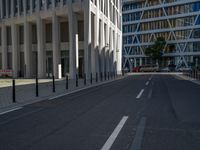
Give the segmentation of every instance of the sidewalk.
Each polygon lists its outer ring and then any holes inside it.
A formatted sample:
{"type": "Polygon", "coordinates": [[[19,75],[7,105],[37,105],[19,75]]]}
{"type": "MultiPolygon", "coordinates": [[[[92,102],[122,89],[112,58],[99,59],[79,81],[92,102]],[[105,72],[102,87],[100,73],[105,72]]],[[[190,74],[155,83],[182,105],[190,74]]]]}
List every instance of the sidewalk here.
{"type": "Polygon", "coordinates": [[[109,80],[105,80],[96,82],[96,78],[92,80],[92,85],[90,80],[87,80],[87,85],[84,85],[84,80],[79,78],[78,87],[76,87],[76,83],[75,80],[69,80],[68,83],[68,89],[66,89],[66,79],[58,80],[55,83],[55,88],[56,92],[54,94],[53,89],[53,85],[51,80],[44,82],[44,80],[39,80],[39,97],[36,97],[36,87],[34,82],[27,82],[26,86],[25,83],[24,83],[20,85],[17,85],[21,83],[16,82],[16,103],[13,103],[12,96],[12,88],[11,84],[9,84],[5,87],[6,86],[1,86],[0,89],[0,112],[1,112],[8,109],[9,108],[13,108],[37,102],[44,100],[45,100],[61,95],[69,93],[75,91],[100,85],[124,78],[125,77],[119,76],[117,78],[113,78],[109,80]]]}
{"type": "Polygon", "coordinates": [[[184,75],[185,74],[178,74],[177,76],[184,80],[187,80],[196,84],[200,85],[200,80],[196,79],[197,78],[192,78],[192,77],[184,75]]]}

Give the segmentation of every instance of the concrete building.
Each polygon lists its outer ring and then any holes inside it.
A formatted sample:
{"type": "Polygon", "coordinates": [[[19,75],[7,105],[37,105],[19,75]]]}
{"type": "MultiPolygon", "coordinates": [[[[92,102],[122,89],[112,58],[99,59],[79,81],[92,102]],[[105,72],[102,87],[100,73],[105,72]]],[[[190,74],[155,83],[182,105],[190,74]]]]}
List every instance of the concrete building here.
{"type": "Polygon", "coordinates": [[[137,66],[150,63],[150,60],[145,56],[144,52],[147,47],[153,44],[157,37],[164,37],[167,42],[163,51],[164,55],[163,60],[161,66],[167,66],[170,64],[174,64],[177,68],[182,67],[186,67],[191,66],[195,67],[200,66],[200,0],[123,0],[123,67],[130,69],[137,66]]]}
{"type": "Polygon", "coordinates": [[[69,73],[71,78],[75,78],[77,73],[81,76],[85,73],[88,78],[90,74],[114,72],[121,73],[121,60],[122,34],[121,29],[122,23],[121,4],[121,0],[0,0],[0,30],[1,34],[0,45],[0,69],[4,70],[9,69],[13,71],[13,76],[29,78],[33,77],[37,74],[41,78],[51,77],[53,74],[57,79],[69,73]]]}

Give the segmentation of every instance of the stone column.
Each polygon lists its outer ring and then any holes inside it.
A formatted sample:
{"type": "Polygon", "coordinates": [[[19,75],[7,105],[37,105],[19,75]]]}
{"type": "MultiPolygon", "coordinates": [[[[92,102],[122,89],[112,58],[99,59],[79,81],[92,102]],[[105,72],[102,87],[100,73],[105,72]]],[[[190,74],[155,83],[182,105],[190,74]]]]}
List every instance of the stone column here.
{"type": "Polygon", "coordinates": [[[69,57],[70,61],[69,69],[70,77],[71,79],[75,79],[76,78],[76,74],[78,74],[77,70],[76,66],[77,68],[76,60],[77,60],[76,56],[77,58],[76,49],[76,43],[77,43],[76,39],[76,35],[78,32],[78,28],[77,17],[75,13],[73,12],[72,7],[72,1],[68,1],[68,17],[69,21],[68,19],[69,25],[69,43],[70,48],[69,52],[70,58],[69,57]]]}
{"type": "MultiPolygon", "coordinates": [[[[97,12],[94,18],[94,34],[93,32],[94,36],[94,48],[93,52],[94,50],[95,59],[92,60],[92,64],[93,64],[92,68],[92,72],[95,73],[95,72],[99,74],[100,73],[99,58],[100,54],[99,49],[99,12],[97,9],[97,12]]],[[[97,1],[97,5],[99,2],[100,1],[97,1]]]]}
{"type": "Polygon", "coordinates": [[[5,69],[3,70],[7,69],[8,65],[8,60],[6,59],[8,59],[7,44],[7,34],[6,27],[3,21],[1,24],[1,41],[2,47],[1,45],[2,49],[2,69],[5,69]]]}
{"type": "Polygon", "coordinates": [[[18,75],[18,66],[19,68],[18,63],[19,56],[18,51],[18,38],[17,34],[18,36],[17,25],[13,23],[12,22],[11,28],[12,44],[12,63],[13,77],[15,77],[15,79],[18,75]]]}
{"type": "Polygon", "coordinates": [[[43,21],[40,17],[41,16],[38,16],[37,21],[37,47],[38,51],[37,56],[38,54],[37,58],[38,56],[38,77],[41,78],[45,78],[46,74],[46,58],[45,43],[45,36],[46,34],[44,26],[45,26],[44,22],[43,21]]]}
{"type": "Polygon", "coordinates": [[[105,34],[104,27],[104,23],[101,19],[100,29],[101,37],[100,35],[101,41],[100,46],[101,52],[100,53],[101,67],[101,71],[103,74],[104,76],[105,70],[105,58],[104,60],[105,56],[105,47],[106,49],[105,45],[106,47],[105,42],[105,34]]]}
{"type": "Polygon", "coordinates": [[[57,17],[54,11],[52,18],[52,28],[53,32],[52,30],[53,35],[52,33],[53,39],[53,73],[56,79],[57,78],[61,78],[61,74],[59,74],[60,70],[59,72],[59,65],[61,65],[61,61],[60,46],[60,25],[58,15],[57,17]]]}
{"type": "Polygon", "coordinates": [[[29,22],[28,23],[26,19],[25,18],[24,27],[24,54],[25,68],[24,66],[25,70],[25,76],[26,78],[30,78],[32,75],[32,45],[31,38],[31,34],[30,29],[31,31],[31,26],[29,22]]]}
{"type": "Polygon", "coordinates": [[[90,1],[84,1],[84,67],[87,79],[88,78],[90,78],[91,68],[91,16],[90,5],[90,1]]]}
{"type": "Polygon", "coordinates": [[[3,0],[0,0],[0,17],[3,18],[3,8],[4,10],[3,5],[3,0]]]}

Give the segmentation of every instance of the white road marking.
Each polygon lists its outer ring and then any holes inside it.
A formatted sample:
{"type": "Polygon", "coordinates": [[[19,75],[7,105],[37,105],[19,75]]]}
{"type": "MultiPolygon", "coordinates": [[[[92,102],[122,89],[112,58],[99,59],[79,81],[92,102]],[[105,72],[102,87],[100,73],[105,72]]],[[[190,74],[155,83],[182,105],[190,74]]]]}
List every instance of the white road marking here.
{"type": "Polygon", "coordinates": [[[142,89],[139,94],[138,94],[136,98],[139,99],[140,99],[144,91],[144,89],[142,89]]]}
{"type": "Polygon", "coordinates": [[[125,124],[128,118],[128,116],[124,116],[119,123],[111,135],[101,149],[102,150],[110,150],[110,149],[118,135],[125,124]]]}
{"type": "Polygon", "coordinates": [[[147,87],[149,85],[149,81],[147,81],[146,84],[147,87]]]}
{"type": "Polygon", "coordinates": [[[139,123],[137,127],[136,134],[132,144],[130,150],[140,150],[141,148],[142,141],[144,134],[146,122],[146,117],[142,117],[144,118],[141,118],[139,123]]]}
{"type": "Polygon", "coordinates": [[[0,116],[1,115],[11,112],[22,109],[24,107],[17,107],[3,112],[0,112],[0,116]]]}

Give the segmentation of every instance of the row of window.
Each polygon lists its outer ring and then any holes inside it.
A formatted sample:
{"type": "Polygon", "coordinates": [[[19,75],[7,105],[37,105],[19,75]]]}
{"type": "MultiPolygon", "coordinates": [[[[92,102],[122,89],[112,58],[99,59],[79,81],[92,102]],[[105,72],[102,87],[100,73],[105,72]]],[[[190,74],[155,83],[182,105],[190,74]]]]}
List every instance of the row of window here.
{"type": "MultiPolygon", "coordinates": [[[[174,15],[183,14],[187,13],[196,12],[200,10],[200,2],[196,2],[196,3],[187,4],[183,5],[173,6],[164,8],[165,12],[166,10],[166,15],[165,14],[162,8],[150,10],[145,11],[141,19],[145,19],[161,17],[167,16],[165,15],[171,16],[174,15]]],[[[137,12],[133,13],[123,14],[123,22],[126,22],[140,20],[140,18],[142,14],[142,12],[137,12]]]]}
{"type": "MultiPolygon", "coordinates": [[[[69,42],[69,31],[68,29],[69,27],[67,22],[61,22],[60,25],[60,30],[61,30],[60,34],[60,38],[61,42],[69,42]]],[[[46,43],[52,43],[52,23],[51,25],[50,23],[45,25],[46,33],[45,40],[46,38],[46,43]]],[[[37,44],[37,28],[35,24],[31,24],[31,34],[32,44],[37,44]]],[[[84,33],[83,29],[84,24],[83,21],[79,21],[78,23],[78,27],[79,41],[84,41],[84,33]]],[[[24,26],[18,26],[19,36],[19,44],[24,44],[24,26]]],[[[6,29],[6,33],[7,37],[6,42],[7,40],[7,45],[12,45],[11,31],[11,27],[9,26],[7,26],[6,29]]],[[[2,40],[1,41],[1,36],[0,37],[0,45],[2,40]]],[[[1,32],[2,32],[0,28],[0,35],[1,35],[1,32]]]]}
{"type": "MultiPolygon", "coordinates": [[[[127,11],[136,9],[141,8],[147,7],[151,6],[160,5],[160,0],[148,0],[148,1],[145,7],[145,1],[136,2],[128,3],[123,5],[123,11],[127,11]]],[[[179,1],[184,1],[182,0],[164,0],[164,1],[165,4],[169,3],[173,3],[179,1]]],[[[192,5],[195,7],[197,6],[194,6],[196,3],[192,3],[191,5],[192,5]]],[[[198,3],[200,2],[196,2],[198,3]]],[[[189,4],[189,1],[188,2],[189,4]]]]}
{"type": "Polygon", "coordinates": [[[150,34],[145,34],[136,36],[138,37],[138,39],[133,36],[134,35],[124,36],[123,39],[123,43],[126,44],[135,44],[139,42],[140,43],[154,42],[155,38],[158,37],[163,37],[168,41],[174,41],[176,37],[177,40],[181,40],[188,39],[188,38],[191,34],[191,39],[200,39],[200,29],[194,29],[191,33],[191,30],[185,30],[175,31],[173,36],[170,32],[158,33],[155,34],[155,37],[150,34]],[[175,38],[174,36],[175,34],[175,38]]]}
{"type": "MultiPolygon", "coordinates": [[[[194,24],[196,25],[200,25],[200,17],[196,18],[196,16],[189,16],[191,17],[179,18],[173,19],[169,19],[169,23],[168,20],[153,21],[151,22],[143,23],[139,24],[138,31],[138,32],[141,31],[147,31],[159,29],[164,29],[173,28],[182,27],[193,26],[194,24]]],[[[123,25],[123,32],[126,33],[136,32],[138,24],[134,23],[136,24],[123,25]]]]}
{"type": "MultiPolygon", "coordinates": [[[[23,14],[25,11],[25,13],[29,13],[32,10],[34,13],[37,9],[37,6],[39,10],[43,10],[45,7],[50,8],[52,8],[53,4],[56,7],[60,6],[61,2],[61,0],[53,0],[55,1],[49,0],[2,0],[2,7],[0,9],[3,9],[0,12],[2,17],[5,18],[10,18],[8,17],[12,16],[12,11],[14,16],[16,16],[18,13],[23,14]],[[13,5],[12,3],[13,1],[13,5]]],[[[64,6],[67,2],[67,0],[63,0],[63,1],[64,6]]]]}

